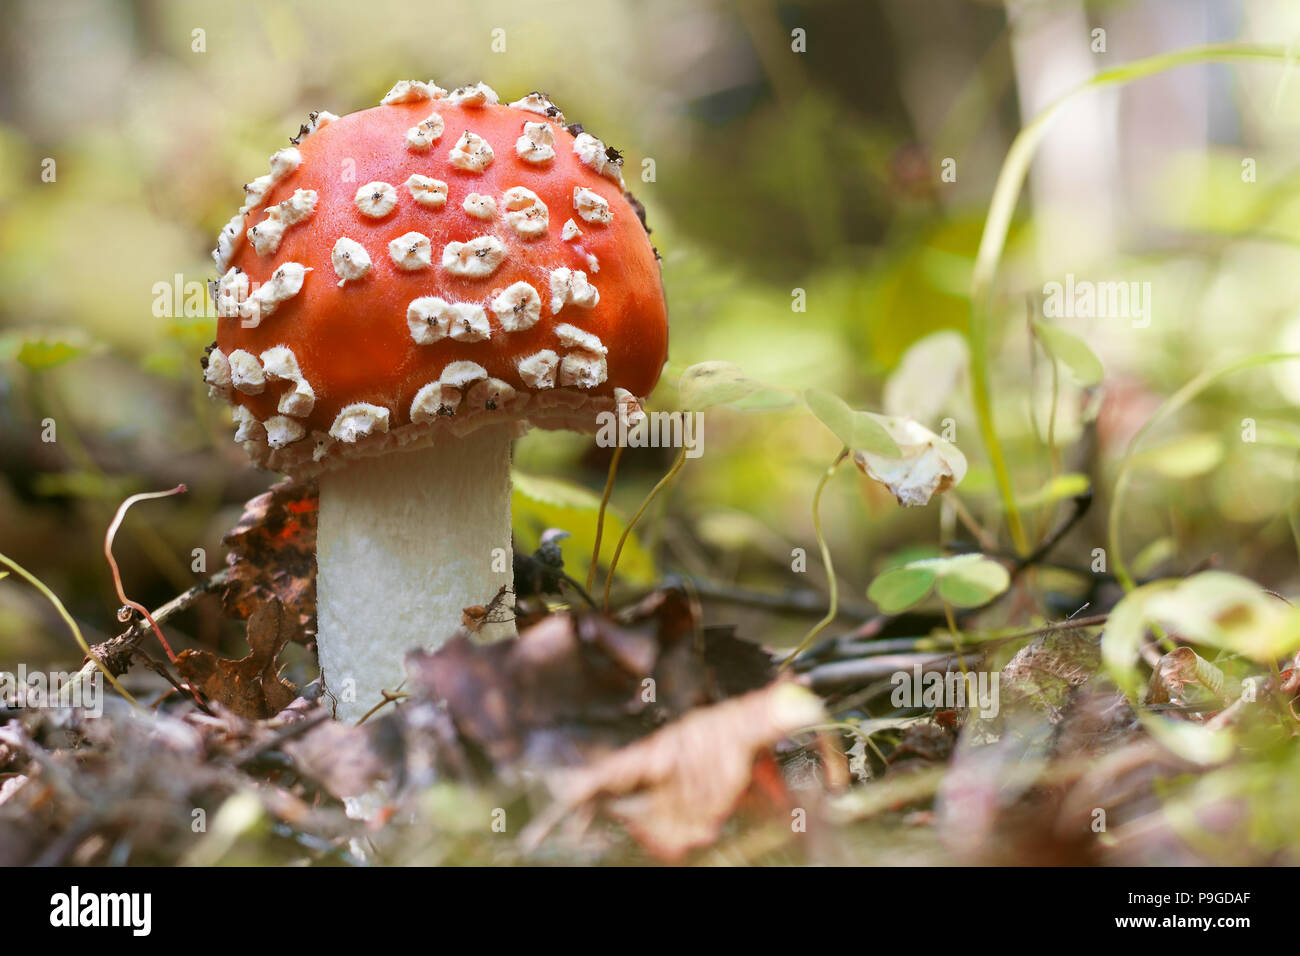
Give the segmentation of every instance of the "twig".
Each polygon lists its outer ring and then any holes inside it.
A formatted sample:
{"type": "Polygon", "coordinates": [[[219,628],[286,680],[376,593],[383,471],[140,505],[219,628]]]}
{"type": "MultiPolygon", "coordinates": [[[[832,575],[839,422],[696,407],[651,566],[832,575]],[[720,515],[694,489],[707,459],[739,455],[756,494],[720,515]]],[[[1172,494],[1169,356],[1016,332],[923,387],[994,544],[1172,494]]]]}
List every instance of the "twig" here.
{"type": "Polygon", "coordinates": [[[285,743],[303,735],[312,729],[332,719],[328,711],[323,711],[304,720],[299,720],[281,729],[270,739],[257,744],[250,745],[237,753],[229,763],[235,767],[242,767],[254,761],[268,752],[277,749],[285,743]]]}
{"type": "Polygon", "coordinates": [[[915,666],[921,665],[923,672],[946,672],[950,662],[960,656],[955,653],[934,654],[930,653],[881,655],[853,660],[837,661],[818,666],[802,676],[817,693],[825,693],[836,689],[885,679],[898,672],[904,672],[910,675],[915,666]]]}
{"type": "MultiPolygon", "coordinates": [[[[812,687],[814,680],[819,684],[849,684],[855,677],[858,681],[874,679],[873,665],[889,660],[889,655],[837,662],[818,666],[800,677],[812,687]],[[859,666],[856,675],[852,665],[859,666]]],[[[979,652],[1013,641],[1059,631],[1096,626],[1104,623],[1109,616],[1104,614],[1085,618],[1076,618],[1030,630],[1003,635],[979,643],[979,652]]],[[[838,714],[861,706],[893,686],[891,681],[880,680],[838,701],[831,709],[831,713],[838,714]]],[[[953,659],[955,654],[931,655],[895,655],[896,660],[909,657],[926,657],[932,662],[953,659]]],[[[892,667],[885,673],[890,674],[901,668],[892,667]]]]}
{"type": "Polygon", "coordinates": [[[348,866],[365,867],[371,865],[363,858],[359,858],[348,851],[345,847],[336,845],[325,838],[303,832],[283,822],[277,822],[272,825],[272,832],[283,838],[289,839],[318,856],[332,856],[348,866]]]}
{"type": "MultiPolygon", "coordinates": [[[[689,582],[702,597],[731,604],[781,612],[812,615],[824,615],[826,608],[826,596],[820,592],[809,589],[792,590],[779,593],[756,591],[709,580],[695,576],[678,574],[665,577],[665,582],[669,587],[675,581],[689,582]]],[[[869,619],[875,617],[875,610],[870,605],[840,600],[838,608],[838,616],[859,619],[869,619]]]]}
{"type": "Polygon", "coordinates": [[[356,722],[355,726],[359,726],[365,723],[370,717],[389,704],[408,698],[410,694],[405,692],[397,691],[392,692],[381,689],[381,693],[384,699],[369,710],[356,722]]]}
{"type": "MultiPolygon", "coordinates": [[[[146,667],[161,677],[183,696],[188,693],[193,694],[191,690],[174,678],[164,665],[151,657],[141,648],[132,646],[129,650],[130,654],[142,660],[146,667]]],[[[205,713],[212,714],[212,712],[200,697],[194,695],[196,705],[205,713]]],[[[160,705],[167,695],[156,700],[153,706],[160,705]]]]}
{"type": "MultiPolygon", "coordinates": [[[[93,647],[91,658],[102,660],[107,670],[115,676],[125,672],[128,668],[131,654],[152,627],[147,618],[135,623],[120,635],[93,647]]],[[[222,569],[155,610],[150,617],[155,622],[165,621],[191,607],[202,597],[225,585],[229,574],[228,569],[222,569]]],[[[95,660],[88,658],[79,671],[85,675],[96,669],[95,660]]]]}
{"type": "Polygon", "coordinates": [[[1093,493],[1090,489],[1072,498],[1073,509],[1071,514],[1034,550],[1026,556],[1017,560],[1012,569],[1013,578],[1027,568],[1042,561],[1083,518],[1090,509],[1093,499],[1093,493]]]}
{"type": "Polygon", "coordinates": [[[1059,631],[1098,626],[1103,624],[1108,620],[1109,614],[1098,614],[1093,616],[1071,618],[1063,621],[1034,628],[1000,635],[993,639],[982,643],[991,646],[1022,638],[1038,636],[1059,631]]]}
{"type": "Polygon", "coordinates": [[[987,553],[996,550],[997,542],[975,519],[955,492],[950,491],[944,499],[952,506],[958,518],[962,523],[975,537],[980,547],[987,553]]]}
{"type": "Polygon", "coordinates": [[[559,571],[557,574],[558,581],[573,588],[589,607],[594,610],[596,607],[595,601],[584,587],[580,583],[563,571],[559,571]]]}

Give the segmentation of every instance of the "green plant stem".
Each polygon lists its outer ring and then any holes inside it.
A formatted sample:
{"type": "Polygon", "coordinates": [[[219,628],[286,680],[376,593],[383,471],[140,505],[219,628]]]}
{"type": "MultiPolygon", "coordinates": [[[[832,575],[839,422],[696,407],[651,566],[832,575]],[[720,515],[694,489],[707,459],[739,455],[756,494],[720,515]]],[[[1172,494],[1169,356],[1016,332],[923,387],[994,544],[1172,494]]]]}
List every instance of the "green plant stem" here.
{"type": "Polygon", "coordinates": [[[954,649],[963,677],[967,674],[967,669],[962,651],[961,635],[956,623],[954,614],[951,605],[945,600],[943,604],[946,621],[953,639],[954,649]]]}
{"type": "Polygon", "coordinates": [[[990,380],[990,347],[994,282],[1019,197],[1034,153],[1054,119],[1071,100],[1088,90],[1121,85],[1178,67],[1211,62],[1290,62],[1291,58],[1283,47],[1226,43],[1197,46],[1161,54],[1102,71],[1054,102],[1023,127],[1011,145],[997,181],[973,269],[971,292],[971,314],[969,330],[972,398],[982,437],[1006,515],[1007,525],[1016,549],[1023,555],[1031,550],[1016,502],[1009,472],[993,420],[990,380]]]}
{"type": "Polygon", "coordinates": [[[1046,439],[1048,447],[1050,463],[1050,472],[1049,483],[1055,480],[1060,471],[1060,457],[1056,442],[1056,426],[1060,392],[1059,367],[1058,362],[1053,358],[1051,362],[1051,396],[1047,435],[1046,439]]]}
{"type": "Polygon", "coordinates": [[[611,496],[624,446],[619,445],[614,448],[608,470],[607,477],[599,507],[596,522],[593,552],[586,581],[586,591],[591,592],[594,588],[595,580],[600,556],[604,522],[608,503],[611,496]]]}
{"type": "Polygon", "coordinates": [[[116,678],[93,653],[75,621],[71,616],[64,605],[54,592],[38,578],[5,554],[0,553],[0,561],[11,569],[39,591],[54,607],[67,626],[83,652],[105,676],[108,682],[132,705],[138,707],[138,703],[132,695],[126,691],[116,678]]]}
{"type": "Polygon", "coordinates": [[[1300,353],[1267,353],[1244,357],[1217,369],[1206,371],[1194,378],[1168,398],[1133,436],[1118,469],[1108,519],[1108,542],[1113,573],[1126,591],[1132,591],[1136,584],[1123,558],[1121,535],[1121,518],[1123,502],[1129,486],[1135,454],[1142,441],[1153,428],[1183,407],[1211,385],[1228,376],[1247,369],[1285,361],[1300,361],[1300,353]]]}
{"type": "MultiPolygon", "coordinates": [[[[1051,369],[1051,396],[1046,441],[1049,457],[1049,477],[1048,488],[1055,481],[1061,469],[1061,459],[1056,443],[1056,422],[1058,413],[1060,380],[1058,363],[1055,358],[1049,355],[1048,357],[1051,369]]],[[[1056,511],[1055,507],[1049,505],[1043,509],[1036,540],[1040,543],[1046,538],[1051,519],[1056,511]]]]}
{"type": "Polygon", "coordinates": [[[684,464],[687,449],[683,445],[669,470],[651,490],[623,530],[611,559],[609,570],[606,578],[603,596],[603,610],[608,614],[610,603],[610,595],[618,563],[623,549],[634,528],[649,506],[661,491],[681,469],[684,464]]]}
{"type": "Polygon", "coordinates": [[[838,585],[829,548],[822,530],[820,515],[820,500],[827,483],[850,453],[849,447],[842,447],[836,458],[823,474],[817,485],[812,504],[813,524],[828,582],[829,604],[826,615],[808,632],[797,646],[785,659],[780,667],[782,671],[789,667],[798,656],[806,650],[821,632],[834,621],[838,613],[838,585]]]}

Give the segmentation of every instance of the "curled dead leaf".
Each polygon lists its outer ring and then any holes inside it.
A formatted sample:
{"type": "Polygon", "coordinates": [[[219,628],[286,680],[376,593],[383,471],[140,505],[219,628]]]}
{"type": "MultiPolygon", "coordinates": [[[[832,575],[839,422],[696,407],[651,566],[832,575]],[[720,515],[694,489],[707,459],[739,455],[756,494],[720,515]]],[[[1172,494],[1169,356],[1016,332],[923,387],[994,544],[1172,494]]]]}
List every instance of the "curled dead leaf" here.
{"type": "Polygon", "coordinates": [[[239,716],[254,719],[262,719],[275,715],[294,701],[298,693],[293,685],[279,676],[278,656],[296,633],[296,613],[272,599],[253,612],[248,621],[247,638],[250,648],[250,655],[238,660],[220,658],[206,650],[185,650],[176,659],[176,670],[206,698],[223,705],[239,716]]]}
{"type": "Polygon", "coordinates": [[[316,581],[315,547],[319,498],[315,482],[297,482],[287,479],[276,484],[267,492],[248,501],[239,522],[223,539],[228,548],[228,580],[221,597],[227,614],[247,619],[258,606],[273,598],[294,615],[295,640],[306,640],[315,633],[316,581]]]}
{"type": "Polygon", "coordinates": [[[875,416],[899,448],[902,457],[888,457],[862,450],[854,451],[854,462],[867,476],[885,486],[903,506],[924,506],[934,495],[948,490],[962,481],[967,471],[966,457],[953,445],[911,418],[890,418],[875,416]]]}
{"type": "Polygon", "coordinates": [[[711,844],[755,780],[755,765],[771,755],[769,750],[782,738],[825,719],[820,699],[795,683],[780,682],[690,713],[650,735],[580,768],[555,773],[549,781],[557,802],[525,832],[524,843],[536,843],[557,819],[574,811],[597,808],[622,821],[632,835],[653,854],[667,861],[679,859],[692,849],[711,844]]]}

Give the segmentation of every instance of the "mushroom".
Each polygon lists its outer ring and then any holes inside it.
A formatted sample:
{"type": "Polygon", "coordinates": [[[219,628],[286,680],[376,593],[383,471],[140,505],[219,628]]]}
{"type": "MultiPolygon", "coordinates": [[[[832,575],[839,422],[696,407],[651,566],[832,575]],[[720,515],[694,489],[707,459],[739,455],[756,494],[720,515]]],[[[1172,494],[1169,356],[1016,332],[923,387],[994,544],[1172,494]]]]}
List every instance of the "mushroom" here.
{"type": "MultiPolygon", "coordinates": [[[[655,386],[667,354],[667,319],[658,261],[633,201],[623,191],[619,170],[597,139],[565,129],[562,113],[500,103],[486,86],[464,87],[453,97],[434,84],[411,81],[377,107],[339,117],[301,137],[289,164],[281,154],[240,215],[224,229],[216,260],[224,276],[217,342],[227,376],[213,376],[211,394],[232,403],[240,441],[257,465],[319,483],[317,645],[327,695],[338,718],[356,722],[402,684],[406,651],[437,646],[457,632],[465,607],[488,605],[513,583],[510,526],[511,440],[528,427],[595,432],[599,414],[632,407],[655,386]],[[409,134],[436,113],[441,125],[425,148],[412,149],[409,134]],[[253,225],[293,220],[270,244],[253,225]],[[314,196],[309,216],[284,216],[301,205],[314,196]],[[344,183],[337,171],[353,164],[356,176],[344,183]],[[518,151],[521,138],[549,149],[518,151]]],[[[483,627],[488,639],[514,631],[508,623],[483,627]]]]}

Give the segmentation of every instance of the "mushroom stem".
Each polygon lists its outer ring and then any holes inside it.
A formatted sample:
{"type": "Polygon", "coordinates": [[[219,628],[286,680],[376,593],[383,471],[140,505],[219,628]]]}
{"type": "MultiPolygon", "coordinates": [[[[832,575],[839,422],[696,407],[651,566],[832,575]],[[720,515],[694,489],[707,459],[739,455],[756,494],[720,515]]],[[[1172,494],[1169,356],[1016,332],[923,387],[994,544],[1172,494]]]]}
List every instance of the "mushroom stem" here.
{"type": "MultiPolygon", "coordinates": [[[[358,460],[321,476],[317,548],[318,651],[325,685],[337,717],[353,724],[383,700],[383,691],[395,692],[405,679],[404,656],[413,647],[436,648],[450,639],[461,626],[463,608],[490,604],[502,586],[513,582],[510,528],[510,427],[487,425],[461,438],[437,446],[358,460]]],[[[485,638],[513,632],[513,622],[483,627],[485,638]]]]}

